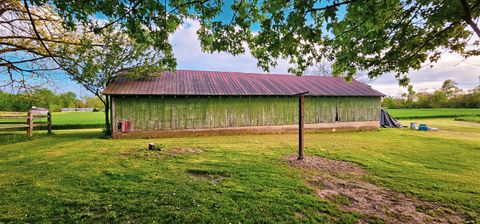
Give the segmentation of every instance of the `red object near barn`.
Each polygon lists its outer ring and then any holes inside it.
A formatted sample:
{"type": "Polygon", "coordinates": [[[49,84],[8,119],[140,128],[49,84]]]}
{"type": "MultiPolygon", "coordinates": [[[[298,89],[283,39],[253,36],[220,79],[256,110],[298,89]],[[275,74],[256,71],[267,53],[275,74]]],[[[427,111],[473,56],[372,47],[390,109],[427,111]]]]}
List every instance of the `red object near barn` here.
{"type": "Polygon", "coordinates": [[[118,122],[118,130],[123,133],[129,133],[130,131],[130,121],[126,120],[125,120],[118,122]]]}

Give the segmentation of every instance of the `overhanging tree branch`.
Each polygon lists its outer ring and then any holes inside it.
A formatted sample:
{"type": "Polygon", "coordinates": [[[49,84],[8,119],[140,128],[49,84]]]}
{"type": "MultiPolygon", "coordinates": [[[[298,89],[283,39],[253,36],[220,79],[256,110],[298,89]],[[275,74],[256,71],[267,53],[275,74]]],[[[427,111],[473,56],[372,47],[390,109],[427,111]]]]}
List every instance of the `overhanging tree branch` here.
{"type": "Polygon", "coordinates": [[[66,59],[66,57],[61,55],[52,55],[45,52],[41,52],[40,49],[31,48],[25,47],[19,44],[10,43],[6,42],[0,42],[0,46],[1,45],[11,46],[13,48],[7,48],[7,51],[5,52],[0,51],[0,53],[4,53],[18,51],[23,51],[37,55],[42,56],[50,57],[54,57],[66,59]]]}
{"type": "Polygon", "coordinates": [[[9,61],[3,58],[0,58],[0,61],[5,61],[5,63],[0,63],[0,66],[7,66],[9,64],[19,64],[32,62],[45,59],[48,57],[43,56],[41,57],[40,57],[29,59],[17,61],[9,61]]]}
{"type": "Polygon", "coordinates": [[[204,0],[198,1],[200,0],[196,0],[194,1],[186,2],[182,4],[176,6],[171,10],[167,13],[170,14],[174,12],[180,8],[188,6],[194,4],[203,4],[209,1],[210,0],[204,0]]]}
{"type": "MultiPolygon", "coordinates": [[[[59,62],[56,58],[51,52],[44,42],[37,29],[33,18],[29,8],[27,0],[24,0],[24,4],[31,23],[33,30],[37,37],[39,41],[46,51],[51,58],[61,69],[70,74],[79,82],[81,83],[85,83],[85,80],[83,80],[74,73],[60,63],[59,62]]],[[[101,98],[98,94],[98,91],[95,91],[91,89],[88,85],[84,85],[85,88],[91,92],[94,93],[101,98]]]]}
{"type": "MultiPolygon", "coordinates": [[[[42,38],[41,40],[46,42],[59,43],[64,44],[81,46],[82,44],[83,43],[70,42],[62,40],[59,40],[42,38]]],[[[23,36],[15,35],[17,36],[0,36],[0,40],[3,39],[24,39],[35,40],[39,40],[41,39],[37,37],[23,36]]],[[[92,44],[92,46],[102,47],[104,45],[98,44],[92,44]]]]}
{"type": "Polygon", "coordinates": [[[340,6],[349,4],[354,2],[357,0],[351,0],[342,2],[336,3],[334,3],[334,4],[323,7],[317,8],[313,8],[305,11],[308,13],[308,12],[321,11],[327,10],[332,8],[336,8],[340,6]]]}
{"type": "Polygon", "coordinates": [[[93,32],[98,32],[113,25],[117,23],[123,19],[133,11],[143,0],[138,0],[138,2],[133,5],[127,12],[118,18],[113,21],[108,23],[101,27],[97,28],[94,29],[93,32]]]}
{"type": "Polygon", "coordinates": [[[460,0],[462,4],[462,6],[464,10],[464,19],[467,24],[472,28],[477,35],[479,38],[480,36],[480,30],[476,23],[474,22],[471,14],[471,10],[467,1],[468,0],[460,0]]]}

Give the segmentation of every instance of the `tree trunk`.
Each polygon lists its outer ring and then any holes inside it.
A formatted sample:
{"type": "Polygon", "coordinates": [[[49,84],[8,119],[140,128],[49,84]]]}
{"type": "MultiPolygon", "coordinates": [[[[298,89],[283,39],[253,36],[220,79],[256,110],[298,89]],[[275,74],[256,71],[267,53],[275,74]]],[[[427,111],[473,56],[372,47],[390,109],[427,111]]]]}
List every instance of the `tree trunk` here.
{"type": "Polygon", "coordinates": [[[109,96],[106,96],[104,103],[105,108],[104,113],[105,111],[105,134],[110,137],[112,132],[110,122],[109,116],[110,110],[110,101],[109,96]]]}
{"type": "Polygon", "coordinates": [[[480,37],[480,30],[476,23],[472,20],[468,21],[467,22],[473,30],[474,30],[478,37],[480,37]]]}
{"type": "Polygon", "coordinates": [[[468,4],[467,0],[460,0],[464,10],[464,19],[467,24],[472,28],[477,35],[479,38],[480,36],[480,30],[476,23],[474,22],[471,14],[471,10],[468,4]]]}

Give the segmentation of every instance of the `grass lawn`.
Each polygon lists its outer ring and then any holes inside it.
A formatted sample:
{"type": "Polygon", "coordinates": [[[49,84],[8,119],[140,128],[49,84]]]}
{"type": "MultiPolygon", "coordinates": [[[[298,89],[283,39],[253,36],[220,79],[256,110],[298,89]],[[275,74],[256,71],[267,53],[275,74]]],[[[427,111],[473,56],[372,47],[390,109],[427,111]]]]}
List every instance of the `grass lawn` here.
{"type": "Polygon", "coordinates": [[[105,116],[104,112],[56,112],[52,114],[52,119],[53,129],[70,129],[91,128],[103,128],[105,123],[105,116]]]}
{"type": "Polygon", "coordinates": [[[440,109],[387,109],[388,112],[394,117],[398,119],[426,118],[447,118],[451,117],[474,116],[480,116],[480,109],[472,109],[468,108],[464,109],[454,108],[442,108],[440,109]]]}
{"type": "Polygon", "coordinates": [[[463,121],[474,122],[480,123],[480,115],[476,115],[478,116],[467,116],[455,118],[455,120],[459,121],[463,121]]]}
{"type": "MultiPolygon", "coordinates": [[[[34,135],[33,140],[9,143],[0,140],[0,222],[117,222],[210,223],[319,222],[354,223],[360,214],[343,211],[334,203],[320,199],[306,183],[304,170],[291,167],[284,158],[297,152],[297,135],[247,135],[121,140],[100,139],[100,130],[57,130],[54,135],[34,135]],[[150,151],[144,150],[149,142],[164,146],[164,151],[150,151]]],[[[405,129],[383,129],[379,131],[342,133],[310,133],[306,135],[306,154],[356,162],[369,172],[368,180],[391,189],[450,206],[470,214],[470,219],[479,219],[480,203],[480,124],[449,119],[429,119],[422,122],[441,129],[436,132],[424,132],[405,129]]]]}

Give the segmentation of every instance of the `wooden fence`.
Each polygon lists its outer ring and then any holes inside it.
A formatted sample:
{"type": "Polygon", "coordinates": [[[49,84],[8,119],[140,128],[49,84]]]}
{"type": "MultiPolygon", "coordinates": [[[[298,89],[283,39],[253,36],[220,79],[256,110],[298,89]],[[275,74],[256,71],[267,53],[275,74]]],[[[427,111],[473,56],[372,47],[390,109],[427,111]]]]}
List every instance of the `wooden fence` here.
{"type": "Polygon", "coordinates": [[[25,114],[21,112],[14,112],[0,113],[0,130],[9,129],[23,129],[25,128],[27,132],[27,136],[31,137],[33,134],[33,128],[39,126],[46,126],[49,134],[52,132],[52,120],[50,111],[46,115],[34,114],[31,110],[25,114]],[[36,119],[42,119],[45,118],[48,120],[45,122],[40,122],[34,120],[36,119]],[[25,121],[20,121],[21,119],[25,119],[25,121]]]}

